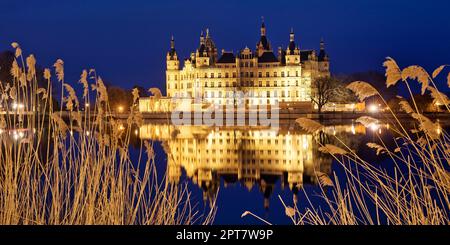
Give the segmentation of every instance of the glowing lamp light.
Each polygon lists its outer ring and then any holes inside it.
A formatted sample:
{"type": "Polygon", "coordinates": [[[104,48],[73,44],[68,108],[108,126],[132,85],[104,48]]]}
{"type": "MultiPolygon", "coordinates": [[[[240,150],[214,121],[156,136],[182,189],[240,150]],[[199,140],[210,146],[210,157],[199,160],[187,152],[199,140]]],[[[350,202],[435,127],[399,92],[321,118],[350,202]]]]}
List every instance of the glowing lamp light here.
{"type": "Polygon", "coordinates": [[[121,113],[124,111],[124,107],[122,106],[118,106],[118,112],[121,113]]]}
{"type": "Polygon", "coordinates": [[[370,113],[375,113],[379,111],[379,107],[377,105],[373,104],[371,105],[370,105],[368,109],[370,113]]]}
{"type": "Polygon", "coordinates": [[[377,131],[380,127],[378,124],[374,123],[373,123],[369,125],[369,128],[373,131],[377,131]]]}
{"type": "Polygon", "coordinates": [[[86,108],[90,106],[89,102],[88,104],[87,102],[85,105],[86,108]]]}

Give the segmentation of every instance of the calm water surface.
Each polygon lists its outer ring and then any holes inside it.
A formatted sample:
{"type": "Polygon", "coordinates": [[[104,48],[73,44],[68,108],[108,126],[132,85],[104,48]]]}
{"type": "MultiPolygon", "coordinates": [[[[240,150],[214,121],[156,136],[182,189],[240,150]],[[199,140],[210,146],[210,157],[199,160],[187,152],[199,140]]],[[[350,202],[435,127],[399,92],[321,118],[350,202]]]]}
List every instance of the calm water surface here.
{"type": "Polygon", "coordinates": [[[296,203],[301,207],[307,205],[306,192],[316,207],[323,204],[317,195],[320,190],[317,185],[318,181],[314,174],[314,170],[330,175],[334,172],[343,175],[343,171],[331,156],[318,151],[319,144],[337,144],[335,135],[352,149],[356,149],[361,154],[378,162],[383,161],[364,145],[377,140],[379,135],[383,135],[388,125],[379,125],[369,128],[355,123],[328,125],[322,134],[314,135],[304,132],[293,123],[289,125],[284,125],[277,129],[260,127],[228,127],[221,128],[198,126],[178,126],[147,123],[134,132],[142,139],[154,141],[158,170],[162,175],[166,170],[171,183],[187,183],[195,199],[200,202],[200,210],[207,210],[212,200],[217,196],[218,213],[215,220],[215,224],[261,224],[261,222],[251,217],[240,218],[243,212],[249,210],[275,224],[290,224],[291,220],[285,214],[279,196],[289,205],[296,203]]]}

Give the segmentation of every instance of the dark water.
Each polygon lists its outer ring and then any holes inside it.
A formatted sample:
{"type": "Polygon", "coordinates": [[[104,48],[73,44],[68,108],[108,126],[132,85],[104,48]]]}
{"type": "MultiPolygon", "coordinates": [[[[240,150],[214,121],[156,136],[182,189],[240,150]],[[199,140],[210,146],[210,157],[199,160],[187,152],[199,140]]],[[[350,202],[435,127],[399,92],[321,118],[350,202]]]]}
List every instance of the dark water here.
{"type": "Polygon", "coordinates": [[[293,123],[284,125],[277,129],[260,127],[246,127],[220,128],[196,126],[178,126],[148,123],[141,127],[138,134],[141,139],[155,141],[156,163],[161,174],[167,171],[171,183],[187,183],[194,197],[199,203],[199,209],[207,211],[211,201],[217,196],[218,211],[215,220],[215,224],[261,224],[261,222],[249,216],[241,218],[243,211],[250,211],[274,224],[291,224],[291,220],[286,216],[279,196],[291,207],[295,202],[299,207],[308,206],[305,192],[317,208],[324,203],[317,195],[320,191],[317,185],[318,181],[314,171],[319,171],[330,175],[334,172],[340,175],[344,175],[341,165],[333,161],[332,157],[319,151],[319,144],[337,144],[337,137],[352,149],[376,162],[385,161],[364,145],[368,142],[373,142],[385,133],[387,124],[379,125],[368,128],[356,123],[332,124],[327,126],[324,133],[316,135],[308,134],[293,123]]]}

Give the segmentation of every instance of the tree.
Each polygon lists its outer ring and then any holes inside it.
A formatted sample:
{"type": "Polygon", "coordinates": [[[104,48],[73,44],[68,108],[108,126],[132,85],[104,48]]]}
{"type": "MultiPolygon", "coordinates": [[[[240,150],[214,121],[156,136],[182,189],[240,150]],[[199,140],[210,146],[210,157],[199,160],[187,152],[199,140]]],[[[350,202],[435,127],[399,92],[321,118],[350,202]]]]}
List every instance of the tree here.
{"type": "Polygon", "coordinates": [[[111,87],[107,87],[107,89],[109,100],[109,104],[112,111],[120,113],[127,112],[131,106],[132,104],[132,96],[131,92],[119,87],[113,86],[109,86],[111,87]]]}
{"type": "Polygon", "coordinates": [[[329,77],[322,77],[314,80],[312,84],[312,91],[311,98],[312,102],[316,105],[318,109],[318,113],[321,113],[323,106],[329,102],[334,98],[341,96],[344,88],[341,82],[335,78],[329,77]]]}

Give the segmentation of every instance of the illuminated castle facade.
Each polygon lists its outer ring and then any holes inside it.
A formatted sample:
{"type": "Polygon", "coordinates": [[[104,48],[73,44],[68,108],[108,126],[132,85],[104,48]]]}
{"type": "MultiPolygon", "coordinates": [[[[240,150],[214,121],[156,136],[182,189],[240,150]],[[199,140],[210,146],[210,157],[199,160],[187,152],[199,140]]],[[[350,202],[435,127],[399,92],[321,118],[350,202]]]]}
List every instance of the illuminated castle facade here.
{"type": "Polygon", "coordinates": [[[252,50],[247,47],[236,54],[228,51],[222,50],[220,54],[207,28],[205,35],[201,34],[199,46],[184,62],[182,68],[175,46],[173,36],[170,49],[167,54],[166,86],[167,96],[172,97],[190,98],[195,97],[217,105],[225,105],[235,103],[233,98],[238,90],[244,92],[248,95],[247,105],[274,104],[275,101],[279,103],[311,103],[312,88],[311,83],[316,78],[330,75],[329,66],[329,57],[325,51],[324,42],[320,42],[320,50],[317,54],[315,50],[301,50],[295,39],[293,30],[291,30],[289,41],[286,48],[280,48],[274,51],[266,35],[267,31],[263,20],[260,38],[256,45],[256,49],[252,50]]]}

